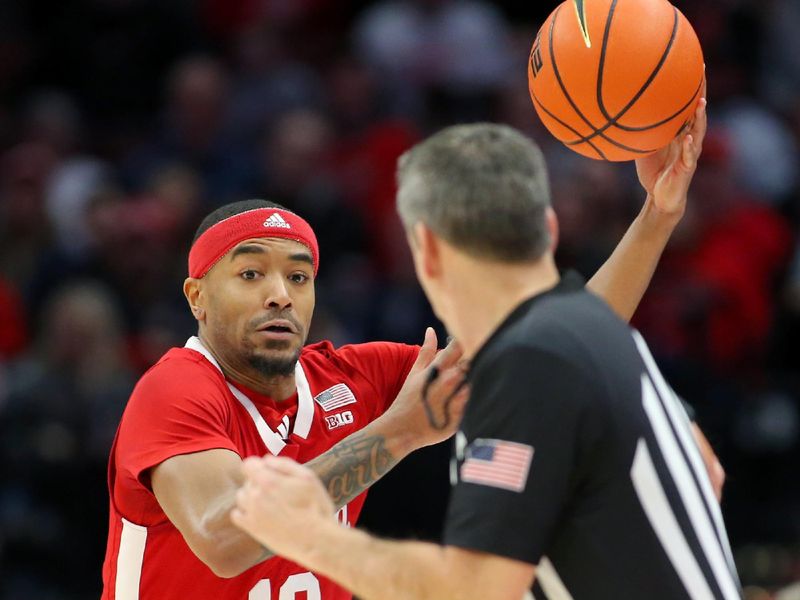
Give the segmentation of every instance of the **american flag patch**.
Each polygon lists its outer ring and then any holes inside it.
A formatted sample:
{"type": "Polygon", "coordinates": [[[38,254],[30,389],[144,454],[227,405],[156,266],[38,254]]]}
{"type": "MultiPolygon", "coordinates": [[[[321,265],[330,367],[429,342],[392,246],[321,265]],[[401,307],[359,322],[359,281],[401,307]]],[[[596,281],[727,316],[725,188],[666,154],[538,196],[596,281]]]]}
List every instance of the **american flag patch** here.
{"type": "Polygon", "coordinates": [[[356,399],[353,393],[346,384],[340,383],[322,392],[313,398],[322,407],[324,411],[328,412],[349,404],[355,403],[356,399]]]}
{"type": "Polygon", "coordinates": [[[521,493],[525,488],[534,451],[531,446],[514,442],[492,439],[476,439],[467,447],[466,458],[460,469],[460,479],[465,482],[496,487],[521,493]]]}

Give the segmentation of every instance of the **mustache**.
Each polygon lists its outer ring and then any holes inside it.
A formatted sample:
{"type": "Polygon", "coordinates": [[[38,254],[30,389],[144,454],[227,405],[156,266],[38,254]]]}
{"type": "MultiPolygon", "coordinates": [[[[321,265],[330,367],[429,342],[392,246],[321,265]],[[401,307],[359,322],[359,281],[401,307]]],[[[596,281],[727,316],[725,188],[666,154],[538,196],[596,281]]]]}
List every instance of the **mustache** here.
{"type": "Polygon", "coordinates": [[[300,322],[288,311],[271,311],[271,312],[260,316],[250,321],[249,325],[252,330],[256,330],[263,325],[271,321],[279,319],[289,321],[295,327],[298,332],[303,332],[304,329],[300,322]]]}

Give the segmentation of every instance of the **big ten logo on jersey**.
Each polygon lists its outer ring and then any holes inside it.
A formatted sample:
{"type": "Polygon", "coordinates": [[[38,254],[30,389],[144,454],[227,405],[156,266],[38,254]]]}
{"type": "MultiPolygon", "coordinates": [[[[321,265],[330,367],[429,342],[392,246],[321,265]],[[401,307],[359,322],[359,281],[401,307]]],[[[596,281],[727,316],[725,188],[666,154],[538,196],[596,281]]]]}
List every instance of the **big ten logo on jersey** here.
{"type": "Polygon", "coordinates": [[[531,71],[536,78],[543,65],[541,54],[540,41],[541,43],[541,32],[536,37],[531,50],[530,61],[531,71]]]}
{"type": "Polygon", "coordinates": [[[354,424],[354,417],[352,411],[346,411],[325,417],[325,418],[329,431],[346,425],[354,424]]]}

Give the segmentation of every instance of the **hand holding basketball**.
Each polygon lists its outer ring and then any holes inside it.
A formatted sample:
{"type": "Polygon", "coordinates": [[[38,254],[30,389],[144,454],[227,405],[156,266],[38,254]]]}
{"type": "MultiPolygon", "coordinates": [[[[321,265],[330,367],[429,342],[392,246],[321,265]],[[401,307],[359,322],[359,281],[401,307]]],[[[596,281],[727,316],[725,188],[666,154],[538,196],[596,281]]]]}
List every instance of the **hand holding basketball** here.
{"type": "Polygon", "coordinates": [[[699,101],[693,118],[685,131],[664,148],[653,154],[636,160],[636,167],[640,182],[648,194],[648,201],[658,213],[671,217],[677,221],[683,216],[689,187],[700,157],[707,128],[707,120],[705,90],[705,85],[702,97],[699,101]]]}

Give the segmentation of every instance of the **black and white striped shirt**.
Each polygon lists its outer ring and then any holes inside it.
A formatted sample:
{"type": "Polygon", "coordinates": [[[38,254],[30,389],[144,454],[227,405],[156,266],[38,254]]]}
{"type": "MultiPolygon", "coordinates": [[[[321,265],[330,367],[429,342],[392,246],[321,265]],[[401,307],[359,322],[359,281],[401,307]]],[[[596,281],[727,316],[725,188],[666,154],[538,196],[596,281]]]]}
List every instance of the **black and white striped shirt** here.
{"type": "Polygon", "coordinates": [[[473,360],[470,375],[472,394],[457,440],[450,476],[454,485],[445,528],[444,543],[537,564],[533,595],[536,600],[630,600],[646,599],[736,600],[742,596],[721,513],[692,434],[685,410],[657,368],[643,339],[614,315],[604,303],[575,284],[565,283],[520,305],[496,331],[473,360]]]}

